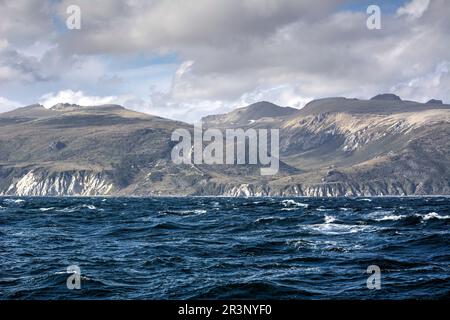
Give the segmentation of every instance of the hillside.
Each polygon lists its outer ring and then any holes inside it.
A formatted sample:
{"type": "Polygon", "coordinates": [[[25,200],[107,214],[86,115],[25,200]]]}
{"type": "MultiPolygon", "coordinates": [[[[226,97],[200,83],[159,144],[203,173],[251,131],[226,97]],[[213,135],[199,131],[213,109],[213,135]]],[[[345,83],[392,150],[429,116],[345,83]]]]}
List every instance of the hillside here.
{"type": "Polygon", "coordinates": [[[203,119],[205,127],[228,128],[280,128],[280,172],[275,176],[261,176],[256,165],[174,165],[169,157],[175,142],[170,141],[171,133],[178,128],[193,129],[188,124],[132,111],[116,105],[87,107],[65,104],[59,104],[50,109],[35,105],[0,114],[0,195],[210,195],[249,196],[253,195],[348,196],[450,194],[450,106],[435,100],[425,104],[402,100],[394,95],[381,95],[368,100],[330,98],[313,101],[302,109],[285,108],[266,102],[261,102],[222,115],[210,116],[203,119]]]}

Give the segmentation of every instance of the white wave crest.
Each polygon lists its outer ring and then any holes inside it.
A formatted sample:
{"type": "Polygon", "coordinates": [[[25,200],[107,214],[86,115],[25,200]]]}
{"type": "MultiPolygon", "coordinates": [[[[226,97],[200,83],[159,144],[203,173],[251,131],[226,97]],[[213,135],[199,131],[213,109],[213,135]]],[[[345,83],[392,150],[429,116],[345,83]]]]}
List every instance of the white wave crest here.
{"type": "Polygon", "coordinates": [[[207,212],[207,210],[201,209],[196,209],[192,210],[177,210],[169,211],[171,210],[158,212],[165,215],[169,214],[178,215],[188,216],[191,215],[197,215],[206,214],[207,212]]]}
{"type": "Polygon", "coordinates": [[[364,232],[362,231],[369,232],[378,229],[378,228],[365,225],[350,225],[346,224],[326,223],[311,225],[304,226],[305,229],[319,233],[323,234],[332,235],[350,234],[355,233],[364,232]]]}
{"type": "Polygon", "coordinates": [[[426,221],[426,220],[435,219],[440,219],[438,220],[445,219],[450,219],[450,216],[448,215],[443,216],[438,214],[439,213],[433,212],[431,212],[425,215],[422,215],[422,219],[426,221]]]}
{"type": "Polygon", "coordinates": [[[62,210],[58,210],[59,212],[70,213],[71,213],[84,209],[93,210],[91,211],[96,210],[103,211],[103,209],[97,209],[97,207],[93,205],[84,204],[80,206],[73,206],[61,209],[62,210]]]}
{"type": "Polygon", "coordinates": [[[16,204],[23,203],[26,201],[22,199],[5,199],[4,201],[7,203],[14,203],[16,204]]]}
{"type": "Polygon", "coordinates": [[[291,199],[286,199],[288,200],[284,200],[281,202],[283,206],[288,207],[299,207],[308,208],[309,206],[309,205],[304,203],[298,202],[295,201],[291,199]]]}
{"type": "Polygon", "coordinates": [[[387,215],[380,218],[375,218],[376,221],[395,221],[400,220],[407,217],[406,215],[387,215]]]}
{"type": "Polygon", "coordinates": [[[56,208],[52,207],[48,207],[50,208],[40,208],[38,209],[42,212],[51,211],[49,210],[53,210],[56,208]]]}

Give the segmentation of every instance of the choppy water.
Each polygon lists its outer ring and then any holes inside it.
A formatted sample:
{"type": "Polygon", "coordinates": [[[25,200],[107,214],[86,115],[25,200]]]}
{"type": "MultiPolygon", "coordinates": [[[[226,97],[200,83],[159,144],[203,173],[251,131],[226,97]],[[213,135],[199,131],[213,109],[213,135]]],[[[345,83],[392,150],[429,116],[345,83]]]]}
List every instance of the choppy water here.
{"type": "Polygon", "coordinates": [[[296,299],[359,299],[450,298],[450,198],[442,197],[418,198],[288,198],[104,198],[0,198],[0,299],[177,299],[195,298],[296,299]],[[378,265],[381,270],[381,290],[369,290],[366,285],[368,265],[378,265]],[[81,290],[69,290],[65,284],[69,275],[65,268],[77,264],[81,270],[81,290]]]}

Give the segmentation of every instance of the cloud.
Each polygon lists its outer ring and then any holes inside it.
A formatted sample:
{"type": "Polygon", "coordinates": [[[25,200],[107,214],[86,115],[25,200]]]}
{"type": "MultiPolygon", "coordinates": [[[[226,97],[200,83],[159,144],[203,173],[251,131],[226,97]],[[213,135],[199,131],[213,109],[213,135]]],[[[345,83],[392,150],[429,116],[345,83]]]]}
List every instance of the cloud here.
{"type": "MultiPolygon", "coordinates": [[[[229,105],[240,106],[242,102],[252,103],[261,99],[269,100],[280,104],[301,107],[309,99],[330,96],[347,96],[365,98],[395,88],[397,84],[404,83],[432,72],[436,65],[449,56],[445,48],[450,44],[449,37],[445,29],[435,24],[414,24],[406,23],[393,16],[384,18],[384,30],[379,32],[368,31],[364,26],[366,15],[358,12],[337,12],[314,22],[299,21],[285,26],[262,39],[252,38],[248,45],[243,47],[239,44],[228,44],[224,46],[207,46],[193,49],[188,48],[180,54],[191,61],[187,69],[184,62],[180,68],[182,76],[175,77],[171,93],[164,98],[172,100],[172,105],[209,101],[213,104],[217,100],[225,102],[229,105]]],[[[410,94],[405,92],[407,99],[410,94]]]]}
{"type": "Polygon", "coordinates": [[[71,81],[80,80],[86,83],[94,83],[95,76],[106,71],[102,68],[104,67],[98,58],[94,56],[87,56],[69,55],[65,54],[56,46],[45,45],[35,41],[30,47],[18,49],[7,40],[5,38],[0,44],[0,84],[7,82],[14,82],[24,84],[30,84],[34,85],[39,82],[47,82],[51,81],[56,82],[63,78],[69,76],[71,81]]]}
{"type": "Polygon", "coordinates": [[[7,40],[2,41],[4,42],[0,42],[0,83],[10,81],[21,81],[25,82],[42,81],[46,81],[48,79],[39,61],[36,57],[25,55],[12,48],[7,40]]]}
{"type": "Polygon", "coordinates": [[[422,100],[430,95],[449,101],[447,73],[441,72],[437,82],[436,68],[450,59],[448,51],[450,44],[450,7],[447,0],[410,1],[393,13],[382,13],[382,30],[367,30],[366,25],[367,14],[365,8],[348,10],[343,8],[344,0],[321,0],[312,2],[299,0],[200,0],[193,1],[175,0],[101,0],[94,2],[86,0],[46,1],[41,9],[36,1],[19,0],[16,7],[0,0],[0,8],[6,10],[5,22],[0,28],[0,95],[11,100],[28,99],[56,103],[60,100],[77,103],[118,103],[137,110],[188,121],[210,113],[225,111],[261,100],[267,100],[283,105],[301,107],[310,99],[332,96],[343,96],[366,98],[379,93],[393,90],[404,98],[422,100]],[[82,17],[82,29],[75,31],[63,30],[67,5],[80,5],[82,17]],[[15,13],[27,18],[35,9],[37,17],[29,17],[32,28],[25,28],[12,20],[15,13]],[[166,62],[150,61],[155,57],[172,57],[166,62]],[[33,21],[39,18],[47,21],[33,21]]]}
{"type": "Polygon", "coordinates": [[[0,39],[7,39],[10,43],[18,46],[29,45],[36,41],[47,37],[54,31],[54,27],[52,17],[54,10],[53,1],[29,0],[22,0],[10,1],[2,0],[0,3],[0,10],[2,17],[0,25],[0,39]]]}
{"type": "Polygon", "coordinates": [[[64,103],[77,104],[83,106],[91,106],[108,104],[112,104],[123,101],[122,99],[116,96],[104,96],[106,97],[84,95],[86,94],[81,91],[63,90],[56,93],[49,93],[42,96],[39,103],[43,105],[44,107],[49,108],[59,103],[64,103]]]}
{"type": "Polygon", "coordinates": [[[412,0],[412,1],[401,7],[397,10],[397,15],[400,16],[406,15],[408,18],[413,19],[417,19],[421,17],[428,8],[429,4],[430,4],[430,0],[412,0]]]}
{"type": "Polygon", "coordinates": [[[0,113],[10,111],[17,108],[21,107],[21,104],[18,102],[9,100],[3,97],[0,97],[0,113]]]}
{"type": "Polygon", "coordinates": [[[65,34],[61,41],[66,49],[80,53],[107,52],[133,52],[143,50],[153,50],[158,52],[171,51],[182,47],[211,45],[220,46],[228,44],[245,43],[249,39],[266,37],[274,32],[279,28],[302,18],[308,20],[323,16],[333,10],[340,0],[320,0],[313,3],[303,0],[202,0],[191,1],[177,0],[142,1],[101,0],[94,2],[87,0],[65,0],[60,3],[58,10],[61,18],[66,18],[65,10],[69,4],[80,5],[83,22],[82,32],[65,34]]]}
{"type": "Polygon", "coordinates": [[[443,61],[437,65],[434,71],[412,79],[406,82],[395,85],[392,90],[403,96],[408,97],[413,100],[418,101],[425,102],[431,99],[442,99],[446,98],[447,92],[450,85],[450,61],[443,61]]]}

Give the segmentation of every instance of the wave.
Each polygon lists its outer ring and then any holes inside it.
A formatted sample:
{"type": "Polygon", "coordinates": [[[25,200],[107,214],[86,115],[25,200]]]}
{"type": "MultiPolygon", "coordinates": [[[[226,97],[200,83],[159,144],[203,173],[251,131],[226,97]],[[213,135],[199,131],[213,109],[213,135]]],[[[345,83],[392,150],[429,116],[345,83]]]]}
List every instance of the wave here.
{"type": "Polygon", "coordinates": [[[329,222],[325,222],[321,224],[305,225],[302,229],[328,235],[336,235],[347,234],[371,231],[380,229],[372,226],[362,225],[338,224],[329,222]]]}
{"type": "Polygon", "coordinates": [[[255,220],[255,223],[263,223],[277,221],[281,221],[286,219],[286,218],[275,216],[271,216],[267,217],[262,217],[255,220]]]}
{"type": "Polygon", "coordinates": [[[286,199],[288,200],[284,200],[280,203],[285,207],[299,207],[308,208],[309,206],[309,205],[304,203],[298,202],[295,201],[291,199],[286,199]]]}
{"type": "Polygon", "coordinates": [[[371,220],[372,220],[380,222],[381,221],[397,221],[409,217],[406,215],[398,215],[394,214],[394,211],[388,210],[378,210],[380,211],[375,211],[368,214],[365,216],[371,220]]]}
{"type": "Polygon", "coordinates": [[[449,239],[450,197],[445,203],[412,199],[371,198],[373,202],[357,202],[355,198],[303,198],[297,197],[261,199],[185,198],[106,198],[66,198],[16,197],[9,196],[9,204],[0,198],[0,205],[7,208],[0,210],[0,240],[4,243],[0,257],[0,269],[21,280],[0,278],[1,297],[9,299],[92,299],[103,298],[118,299],[261,298],[292,299],[308,297],[315,299],[366,299],[365,284],[367,266],[375,264],[388,273],[392,290],[371,297],[388,299],[439,298],[448,293],[449,239]],[[91,280],[82,279],[82,291],[67,291],[66,280],[70,274],[65,271],[66,264],[81,264],[81,276],[88,276],[91,280]],[[24,199],[26,204],[14,204],[16,199],[24,199]],[[317,208],[327,208],[331,211],[319,212],[317,208]],[[24,218],[24,211],[33,213],[24,218]]]}
{"type": "Polygon", "coordinates": [[[388,221],[403,221],[415,224],[422,222],[423,223],[427,221],[434,220],[446,220],[450,219],[450,215],[441,215],[436,212],[430,212],[426,214],[417,214],[419,213],[407,215],[403,214],[394,214],[394,211],[376,211],[369,213],[366,217],[367,219],[379,222],[388,221]]]}
{"type": "MultiPolygon", "coordinates": [[[[301,239],[299,240],[291,240],[286,242],[287,245],[292,245],[295,249],[300,250],[308,249],[317,252],[322,252],[326,251],[331,252],[348,252],[361,249],[361,245],[340,245],[337,241],[321,240],[307,240],[301,239]]],[[[319,256],[307,257],[303,257],[293,258],[303,262],[318,262],[329,258],[321,255],[319,256]]]]}
{"type": "Polygon", "coordinates": [[[25,203],[26,201],[22,199],[5,199],[4,202],[8,203],[12,203],[16,204],[25,203]]]}
{"type": "Polygon", "coordinates": [[[390,210],[379,210],[368,213],[366,216],[369,220],[378,221],[376,222],[387,221],[396,221],[404,219],[408,217],[407,215],[398,215],[394,214],[394,211],[390,210]]]}
{"type": "Polygon", "coordinates": [[[403,219],[407,217],[406,215],[386,215],[386,216],[379,218],[374,219],[377,221],[395,221],[403,219]]]}
{"type": "Polygon", "coordinates": [[[43,206],[43,208],[39,208],[39,211],[43,212],[50,211],[55,209],[55,207],[44,208],[43,206]]]}
{"type": "Polygon", "coordinates": [[[433,212],[431,212],[425,215],[420,215],[424,221],[430,220],[433,219],[443,220],[450,219],[450,216],[448,215],[443,216],[438,214],[439,213],[433,212]]]}
{"type": "Polygon", "coordinates": [[[158,213],[165,215],[178,215],[182,216],[199,215],[206,214],[207,212],[207,210],[201,209],[195,209],[191,210],[173,210],[159,211],[158,213]]]}
{"type": "Polygon", "coordinates": [[[57,212],[71,213],[79,211],[85,209],[94,211],[95,210],[103,211],[103,209],[98,209],[95,205],[87,204],[82,204],[84,205],[73,206],[67,207],[56,211],[59,211],[57,212]]]}
{"type": "MultiPolygon", "coordinates": [[[[55,275],[74,275],[78,274],[77,272],[73,271],[69,271],[65,270],[67,271],[57,271],[52,274],[55,275]]],[[[80,274],[80,279],[83,280],[92,280],[91,278],[84,276],[80,274]]]]}
{"type": "Polygon", "coordinates": [[[219,284],[202,290],[203,292],[189,298],[196,299],[241,299],[251,297],[254,299],[271,299],[275,296],[279,298],[293,297],[297,298],[314,296],[314,292],[291,286],[284,285],[268,280],[263,280],[257,281],[219,284]]]}

